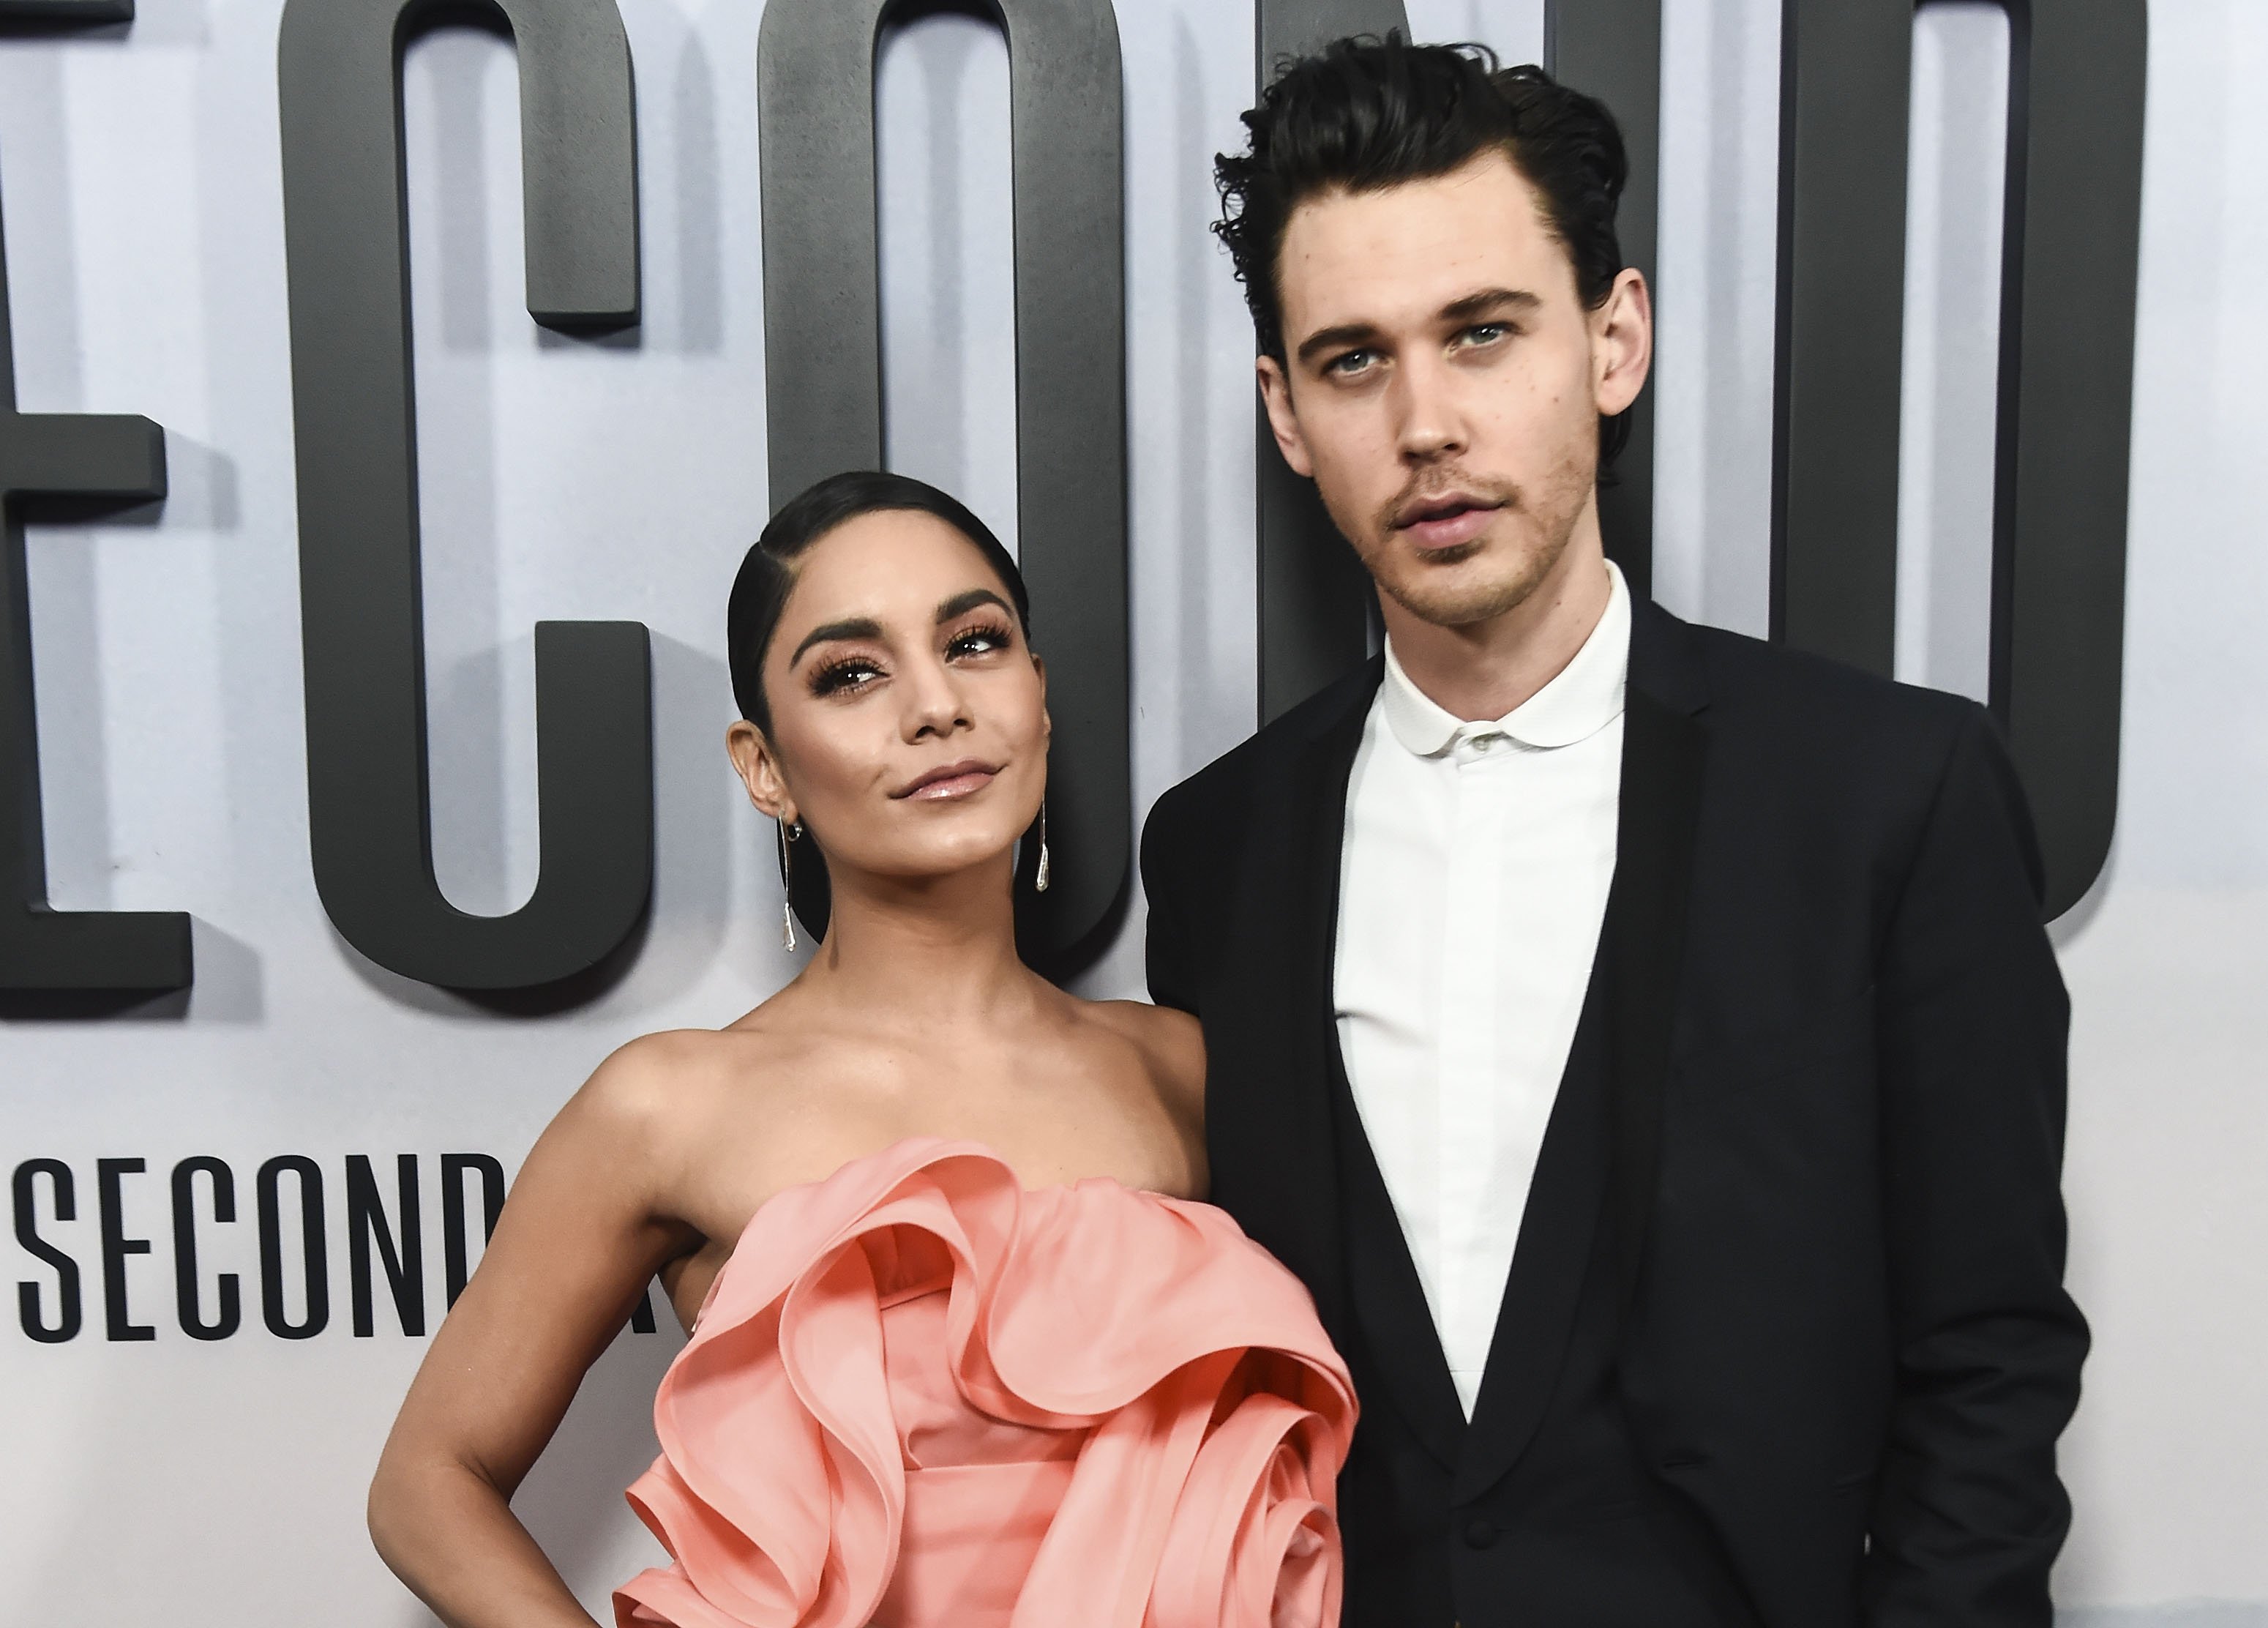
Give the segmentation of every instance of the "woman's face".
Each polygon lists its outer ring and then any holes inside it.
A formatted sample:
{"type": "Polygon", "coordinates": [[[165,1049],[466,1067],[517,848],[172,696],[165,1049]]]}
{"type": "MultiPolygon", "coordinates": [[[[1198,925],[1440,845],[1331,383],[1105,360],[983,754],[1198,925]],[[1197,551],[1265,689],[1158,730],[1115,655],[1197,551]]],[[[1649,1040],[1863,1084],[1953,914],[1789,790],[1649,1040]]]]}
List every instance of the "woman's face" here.
{"type": "Polygon", "coordinates": [[[821,843],[840,884],[844,867],[900,879],[950,873],[1001,857],[1034,821],[1044,791],[1049,728],[1042,668],[1027,646],[1005,587],[973,543],[945,520],[916,510],[862,514],[831,531],[804,554],[766,656],[762,680],[772,718],[769,740],[747,723],[733,725],[727,742],[754,801],[765,812],[803,821],[821,843]]]}

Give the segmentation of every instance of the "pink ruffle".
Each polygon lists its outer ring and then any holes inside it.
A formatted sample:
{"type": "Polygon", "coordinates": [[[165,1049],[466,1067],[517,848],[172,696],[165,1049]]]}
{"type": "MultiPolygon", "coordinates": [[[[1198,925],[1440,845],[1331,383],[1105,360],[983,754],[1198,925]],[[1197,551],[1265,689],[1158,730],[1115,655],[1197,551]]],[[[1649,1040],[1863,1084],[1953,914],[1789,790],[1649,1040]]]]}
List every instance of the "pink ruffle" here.
{"type": "Polygon", "coordinates": [[[1357,1414],[1351,1384],[1303,1286],[1219,1210],[1098,1182],[1026,1191],[1001,1160],[978,1145],[916,1138],[849,1164],[825,1182],[779,1193],[754,1216],[655,1401],[660,1455],[628,1496],[675,1564],[641,1573],[615,1594],[618,1628],[1333,1628],[1338,1618],[1340,1560],[1334,1489],[1357,1414]]]}

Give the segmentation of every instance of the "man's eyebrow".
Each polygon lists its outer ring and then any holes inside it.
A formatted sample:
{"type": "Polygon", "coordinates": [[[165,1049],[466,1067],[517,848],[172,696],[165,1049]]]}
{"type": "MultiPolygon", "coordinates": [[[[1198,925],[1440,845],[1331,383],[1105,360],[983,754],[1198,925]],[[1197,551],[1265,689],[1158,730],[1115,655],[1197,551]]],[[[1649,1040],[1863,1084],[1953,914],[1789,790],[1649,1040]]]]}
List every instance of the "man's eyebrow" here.
{"type": "Polygon", "coordinates": [[[1465,296],[1443,306],[1440,315],[1451,321],[1467,320],[1510,307],[1530,311],[1539,308],[1543,303],[1540,297],[1530,291],[1500,288],[1490,288],[1465,296]]]}
{"type": "Polygon", "coordinates": [[[796,647],[790,659],[791,667],[814,645],[835,640],[863,639],[879,639],[882,635],[879,622],[868,618],[852,618],[823,624],[809,632],[796,647]]]}
{"type": "Polygon", "coordinates": [[[1352,322],[1319,330],[1304,340],[1298,348],[1295,359],[1303,365],[1309,364],[1322,352],[1343,347],[1353,348],[1373,341],[1379,336],[1375,326],[1366,322],[1352,322]]]}
{"type": "Polygon", "coordinates": [[[990,604],[1012,614],[1012,608],[994,591],[979,587],[966,591],[940,603],[936,610],[936,623],[942,626],[981,605],[990,604]]]}
{"type": "MultiPolygon", "coordinates": [[[[1451,322],[1467,321],[1510,308],[1526,312],[1540,308],[1544,303],[1537,294],[1526,291],[1496,287],[1474,291],[1442,306],[1440,318],[1451,322]]],[[[1304,340],[1298,348],[1296,358],[1302,365],[1311,364],[1323,352],[1342,348],[1355,348],[1377,342],[1380,332],[1374,324],[1359,321],[1342,324],[1319,330],[1304,340]]]]}

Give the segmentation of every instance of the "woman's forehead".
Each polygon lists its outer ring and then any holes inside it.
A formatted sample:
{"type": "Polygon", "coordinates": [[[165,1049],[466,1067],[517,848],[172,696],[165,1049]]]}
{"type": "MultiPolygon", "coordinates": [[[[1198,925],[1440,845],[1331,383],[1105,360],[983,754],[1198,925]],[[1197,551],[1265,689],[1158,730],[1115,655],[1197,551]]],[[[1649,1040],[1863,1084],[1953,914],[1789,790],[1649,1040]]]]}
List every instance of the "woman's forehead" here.
{"type": "Polygon", "coordinates": [[[795,578],[784,610],[784,621],[809,623],[853,618],[888,624],[911,622],[927,628],[941,607],[981,592],[1009,601],[1008,591],[977,544],[942,518],[919,511],[875,511],[855,517],[828,532],[794,563],[795,578]]]}

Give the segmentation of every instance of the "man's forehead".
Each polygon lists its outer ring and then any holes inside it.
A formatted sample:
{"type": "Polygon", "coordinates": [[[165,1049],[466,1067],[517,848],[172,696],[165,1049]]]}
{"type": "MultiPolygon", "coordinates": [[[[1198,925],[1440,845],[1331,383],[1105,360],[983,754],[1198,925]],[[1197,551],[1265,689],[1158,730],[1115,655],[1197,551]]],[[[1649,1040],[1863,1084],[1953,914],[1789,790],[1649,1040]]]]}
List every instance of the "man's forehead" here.
{"type": "Polygon", "coordinates": [[[1480,286],[1531,286],[1552,257],[1565,258],[1542,215],[1535,190],[1501,152],[1490,152],[1446,174],[1361,191],[1338,187],[1300,202],[1287,222],[1277,272],[1288,340],[1298,343],[1292,331],[1353,320],[1378,320],[1434,311],[1480,286]]]}

